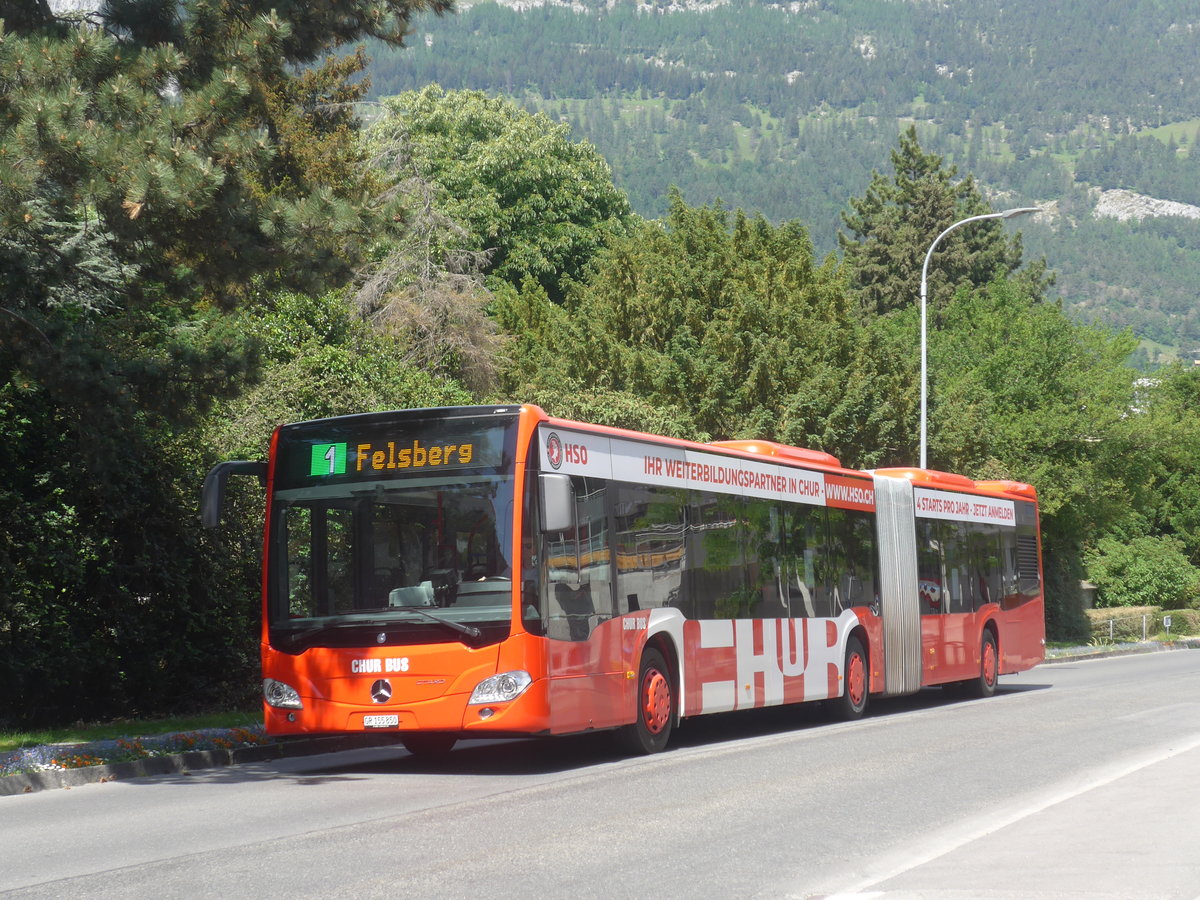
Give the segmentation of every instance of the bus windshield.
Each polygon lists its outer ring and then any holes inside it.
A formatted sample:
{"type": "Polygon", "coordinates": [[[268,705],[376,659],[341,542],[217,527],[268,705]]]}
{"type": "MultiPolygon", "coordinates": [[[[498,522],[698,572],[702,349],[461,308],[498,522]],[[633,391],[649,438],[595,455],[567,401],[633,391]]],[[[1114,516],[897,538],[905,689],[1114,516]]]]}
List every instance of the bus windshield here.
{"type": "Polygon", "coordinates": [[[306,491],[286,491],[276,496],[274,574],[268,612],[270,639],[280,649],[299,650],[312,646],[358,646],[384,633],[386,644],[456,640],[474,644],[507,638],[511,617],[512,476],[486,476],[420,484],[356,485],[338,496],[303,497],[306,491]]]}
{"type": "Polygon", "coordinates": [[[516,410],[471,407],[452,416],[434,411],[383,413],[283,426],[279,431],[274,470],[267,594],[268,639],[275,648],[296,654],[314,646],[348,647],[461,641],[473,646],[501,641],[510,634],[512,601],[513,453],[516,410]]]}

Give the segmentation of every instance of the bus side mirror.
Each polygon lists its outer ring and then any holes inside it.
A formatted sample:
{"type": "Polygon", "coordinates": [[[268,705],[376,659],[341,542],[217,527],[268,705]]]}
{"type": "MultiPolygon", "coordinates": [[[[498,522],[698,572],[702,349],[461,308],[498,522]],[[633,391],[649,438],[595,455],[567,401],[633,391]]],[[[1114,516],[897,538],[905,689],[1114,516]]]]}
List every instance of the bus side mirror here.
{"type": "Polygon", "coordinates": [[[575,502],[573,486],[569,475],[555,473],[543,473],[539,476],[539,494],[542,532],[551,533],[567,531],[575,528],[575,502]]]}
{"type": "Polygon", "coordinates": [[[215,465],[205,477],[202,488],[201,505],[201,523],[205,529],[215,529],[219,524],[224,502],[224,493],[229,474],[257,476],[261,484],[265,486],[267,468],[266,463],[250,461],[227,461],[215,465]]]}

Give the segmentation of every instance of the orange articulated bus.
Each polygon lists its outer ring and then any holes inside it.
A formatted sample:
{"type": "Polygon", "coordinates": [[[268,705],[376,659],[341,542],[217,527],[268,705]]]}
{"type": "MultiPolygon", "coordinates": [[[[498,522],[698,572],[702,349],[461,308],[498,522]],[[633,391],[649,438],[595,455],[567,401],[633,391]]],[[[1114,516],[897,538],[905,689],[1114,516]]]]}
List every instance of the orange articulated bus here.
{"type": "Polygon", "coordinates": [[[205,478],[204,524],[215,527],[229,474],[259,474],[267,490],[261,642],[265,726],[275,735],[394,732],[413,753],[446,753],[461,738],[615,730],[635,753],[660,751],[681,720],[704,713],[823,700],[844,718],[861,716],[870,697],[908,694],[930,685],[961,684],[989,696],[1001,675],[1029,669],[1044,657],[1044,610],[1036,491],[1017,482],[976,482],[961,476],[919,469],[849,470],[828,454],[759,441],[696,443],[552,418],[534,405],[411,410],[348,416],[281,426],[272,437],[268,461],[220,463],[205,478]]]}

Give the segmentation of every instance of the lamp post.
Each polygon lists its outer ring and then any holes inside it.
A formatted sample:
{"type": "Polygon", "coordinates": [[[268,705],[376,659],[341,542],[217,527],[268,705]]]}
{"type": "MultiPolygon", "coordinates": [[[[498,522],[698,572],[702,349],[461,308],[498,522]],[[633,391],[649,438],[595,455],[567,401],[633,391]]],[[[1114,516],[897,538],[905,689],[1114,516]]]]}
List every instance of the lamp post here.
{"type": "Polygon", "coordinates": [[[949,226],[936,237],[928,249],[922,269],[920,292],[921,330],[920,355],[921,381],[920,412],[920,468],[924,470],[927,466],[927,397],[928,393],[927,360],[927,272],[932,255],[941,240],[952,231],[965,224],[987,219],[1007,219],[1026,214],[1043,211],[1040,207],[1023,207],[969,217],[958,221],[949,226]]]}

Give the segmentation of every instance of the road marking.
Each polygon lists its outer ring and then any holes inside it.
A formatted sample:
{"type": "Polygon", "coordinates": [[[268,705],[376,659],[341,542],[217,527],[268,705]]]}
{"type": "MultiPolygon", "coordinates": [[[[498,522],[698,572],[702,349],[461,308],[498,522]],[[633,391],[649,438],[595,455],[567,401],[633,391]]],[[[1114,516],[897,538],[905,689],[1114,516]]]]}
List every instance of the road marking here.
{"type": "Polygon", "coordinates": [[[867,873],[861,880],[838,891],[829,893],[809,892],[804,895],[826,898],[871,898],[881,896],[883,892],[869,889],[949,854],[967,845],[1050,808],[1134,774],[1146,768],[1200,748],[1200,732],[1184,738],[1172,740],[1169,744],[1091,769],[1061,783],[1056,790],[981,813],[938,830],[914,843],[887,853],[866,865],[867,873]]]}

